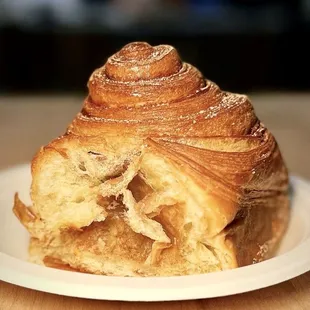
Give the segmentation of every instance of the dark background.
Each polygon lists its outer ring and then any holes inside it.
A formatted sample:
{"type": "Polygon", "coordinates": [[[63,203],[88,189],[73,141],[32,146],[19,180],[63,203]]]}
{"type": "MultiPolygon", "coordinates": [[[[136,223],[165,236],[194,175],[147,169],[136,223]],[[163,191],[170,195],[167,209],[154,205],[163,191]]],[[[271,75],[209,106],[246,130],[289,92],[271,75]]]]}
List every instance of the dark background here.
{"type": "Polygon", "coordinates": [[[86,92],[86,83],[92,71],[103,64],[109,56],[131,41],[146,41],[152,44],[170,44],[175,46],[185,61],[193,64],[199,68],[207,78],[215,81],[224,89],[242,92],[265,91],[310,91],[310,49],[309,45],[310,33],[310,0],[283,1],[235,0],[178,0],[60,0],[0,0],[0,93],[41,93],[86,92]]]}

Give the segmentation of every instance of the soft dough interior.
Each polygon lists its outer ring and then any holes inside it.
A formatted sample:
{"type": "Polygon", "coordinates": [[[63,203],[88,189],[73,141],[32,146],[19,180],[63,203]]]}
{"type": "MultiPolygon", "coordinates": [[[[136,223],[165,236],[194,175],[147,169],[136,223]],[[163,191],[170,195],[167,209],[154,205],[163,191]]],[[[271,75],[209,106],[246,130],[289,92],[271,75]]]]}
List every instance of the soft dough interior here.
{"type": "Polygon", "coordinates": [[[212,247],[205,244],[205,238],[213,232],[208,230],[208,220],[213,210],[208,208],[194,197],[200,194],[191,192],[196,188],[194,182],[186,177],[170,162],[151,152],[144,151],[142,145],[125,154],[104,147],[100,149],[85,145],[77,149],[72,146],[77,143],[74,139],[62,143],[57,143],[41,151],[46,153],[32,167],[37,172],[32,188],[33,207],[27,208],[16,196],[15,212],[21,219],[24,212],[32,215],[26,221],[23,215],[24,224],[32,235],[30,251],[32,261],[52,266],[70,266],[78,270],[101,274],[131,275],[166,274],[181,274],[216,271],[221,269],[220,261],[212,247]]]}

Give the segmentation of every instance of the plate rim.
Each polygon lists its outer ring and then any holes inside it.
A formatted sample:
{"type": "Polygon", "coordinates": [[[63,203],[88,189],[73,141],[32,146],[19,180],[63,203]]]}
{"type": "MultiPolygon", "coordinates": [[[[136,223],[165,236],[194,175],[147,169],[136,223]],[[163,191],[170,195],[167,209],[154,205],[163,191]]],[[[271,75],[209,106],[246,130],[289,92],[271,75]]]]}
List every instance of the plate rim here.
{"type": "MultiPolygon", "coordinates": [[[[168,277],[128,277],[93,275],[55,269],[30,263],[4,253],[0,251],[0,280],[20,286],[40,291],[66,296],[102,300],[127,301],[163,301],[188,300],[219,297],[243,293],[263,288],[283,282],[298,276],[310,270],[310,256],[304,255],[310,247],[310,232],[302,242],[290,251],[260,263],[239,268],[206,274],[168,277]],[[239,285],[235,285],[235,278],[242,283],[242,291],[239,285]],[[301,259],[295,261],[296,256],[301,259]]],[[[291,175],[290,179],[294,187],[301,190],[310,189],[310,182],[299,176],[291,175]]],[[[0,177],[9,172],[29,169],[29,164],[22,164],[0,171],[0,177]]]]}

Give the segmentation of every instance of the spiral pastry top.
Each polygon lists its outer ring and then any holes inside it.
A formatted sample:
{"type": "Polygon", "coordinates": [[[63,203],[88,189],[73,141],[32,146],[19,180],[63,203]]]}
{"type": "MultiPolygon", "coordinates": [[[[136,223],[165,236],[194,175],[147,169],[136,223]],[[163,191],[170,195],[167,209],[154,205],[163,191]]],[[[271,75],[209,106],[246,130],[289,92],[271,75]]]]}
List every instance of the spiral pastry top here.
{"type": "MultiPolygon", "coordinates": [[[[104,66],[94,71],[88,82],[89,95],[85,101],[83,109],[70,128],[71,132],[83,133],[85,126],[91,122],[95,132],[109,130],[115,128],[123,130],[123,133],[133,133],[151,136],[162,135],[203,136],[243,135],[252,133],[257,120],[250,102],[246,96],[222,91],[215,83],[205,79],[201,73],[192,65],[182,62],[175,48],[167,45],[161,45],[153,47],[146,43],[137,42],[126,45],[118,52],[109,58],[104,66]]],[[[89,128],[84,130],[89,132],[89,128]]]]}

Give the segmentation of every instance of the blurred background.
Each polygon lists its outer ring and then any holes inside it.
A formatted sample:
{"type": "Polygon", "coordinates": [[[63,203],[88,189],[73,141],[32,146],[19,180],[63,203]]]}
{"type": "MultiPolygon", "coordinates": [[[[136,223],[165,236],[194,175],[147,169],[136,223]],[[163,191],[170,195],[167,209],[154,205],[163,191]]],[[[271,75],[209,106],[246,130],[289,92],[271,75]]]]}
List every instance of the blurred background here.
{"type": "Polygon", "coordinates": [[[146,41],[152,44],[170,44],[176,47],[184,60],[197,66],[208,79],[215,81],[223,89],[235,92],[244,92],[249,95],[259,117],[276,136],[290,171],[310,178],[309,154],[310,150],[310,50],[308,42],[310,38],[310,0],[275,1],[253,0],[0,0],[0,150],[0,168],[30,160],[39,147],[65,131],[68,124],[80,109],[87,92],[86,83],[92,71],[105,63],[107,58],[131,41],[146,41]]]}
{"type": "Polygon", "coordinates": [[[266,90],[304,91],[310,89],[310,49],[308,44],[310,25],[310,0],[294,0],[290,1],[262,0],[0,0],[0,89],[1,93],[12,92],[85,92],[87,79],[94,68],[101,66],[108,57],[127,43],[135,40],[146,41],[152,44],[172,44],[178,49],[184,60],[195,65],[210,79],[214,80],[224,88],[234,91],[247,92],[266,90]]]}

